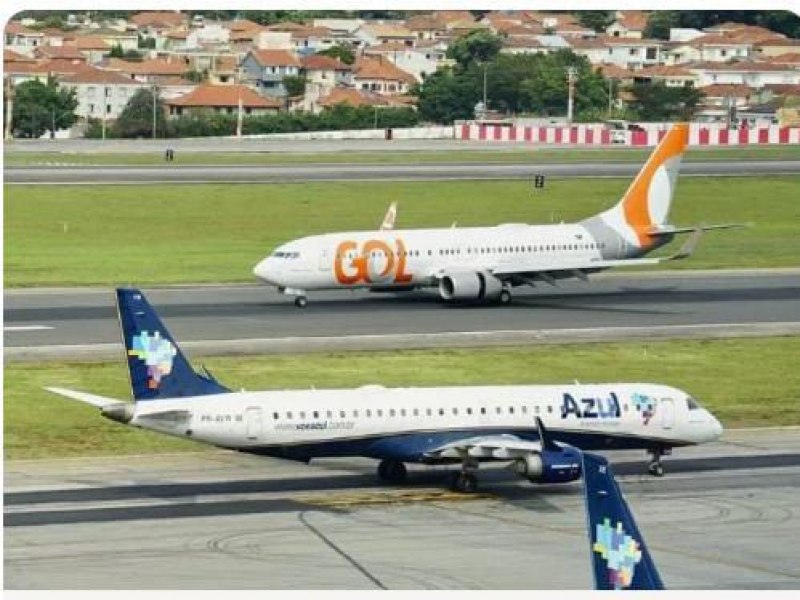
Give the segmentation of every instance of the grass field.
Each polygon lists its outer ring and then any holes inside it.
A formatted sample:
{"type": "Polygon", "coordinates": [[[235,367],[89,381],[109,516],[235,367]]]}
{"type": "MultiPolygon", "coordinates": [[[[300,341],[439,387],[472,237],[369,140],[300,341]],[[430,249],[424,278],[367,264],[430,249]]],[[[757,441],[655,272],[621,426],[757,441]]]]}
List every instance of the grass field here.
{"type": "MultiPolygon", "coordinates": [[[[333,152],[303,153],[272,151],[232,152],[197,152],[177,150],[175,163],[166,166],[161,150],[123,153],[105,152],[99,149],[76,152],[39,152],[6,150],[4,154],[5,166],[32,166],[62,164],[87,165],[163,165],[167,167],[177,165],[237,165],[334,163],[421,164],[465,162],[470,163],[510,163],[531,164],[561,162],[643,162],[652,149],[626,148],[539,148],[532,146],[520,148],[488,149],[467,145],[463,149],[434,151],[402,151],[384,150],[373,152],[333,152]]],[[[796,145],[720,148],[692,148],[687,154],[687,161],[724,160],[753,160],[800,159],[800,146],[796,145]]]]}
{"type": "MultiPolygon", "coordinates": [[[[233,389],[284,389],[310,387],[344,388],[369,383],[397,386],[568,383],[576,379],[586,383],[607,381],[658,382],[676,386],[694,395],[728,427],[783,425],[800,425],[800,372],[797,368],[797,358],[800,354],[800,337],[754,339],[570,345],[520,348],[291,355],[250,358],[221,358],[204,360],[208,367],[233,389]]],[[[80,364],[55,363],[41,364],[11,363],[5,367],[5,450],[7,459],[40,457],[140,453],[201,449],[197,444],[124,427],[103,419],[94,408],[44,392],[43,386],[61,386],[126,399],[130,393],[122,360],[114,363],[80,364]]]]}
{"type": "MultiPolygon", "coordinates": [[[[252,281],[251,267],[279,243],[314,233],[376,228],[389,201],[399,201],[399,228],[449,226],[455,220],[461,226],[521,222],[542,223],[579,220],[611,205],[626,189],[629,179],[570,180],[553,178],[544,190],[534,191],[527,181],[411,182],[372,182],[285,184],[110,186],[5,186],[5,286],[27,286],[95,284],[137,284],[252,281]]],[[[706,233],[694,257],[668,265],[673,268],[798,266],[800,255],[800,177],[772,177],[768,178],[684,178],[679,184],[671,220],[677,224],[741,222],[754,224],[747,229],[706,233]]]]}

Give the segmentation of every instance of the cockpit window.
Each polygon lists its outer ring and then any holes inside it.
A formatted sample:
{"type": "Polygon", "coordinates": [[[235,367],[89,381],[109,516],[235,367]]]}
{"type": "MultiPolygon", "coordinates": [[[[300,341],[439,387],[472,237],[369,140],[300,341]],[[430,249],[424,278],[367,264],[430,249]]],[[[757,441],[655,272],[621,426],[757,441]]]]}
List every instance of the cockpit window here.
{"type": "Polygon", "coordinates": [[[296,259],[300,257],[300,253],[298,252],[276,251],[271,255],[275,258],[288,259],[296,259]]]}
{"type": "Polygon", "coordinates": [[[701,408],[697,401],[695,400],[691,397],[687,397],[687,405],[689,410],[696,410],[701,408]]]}

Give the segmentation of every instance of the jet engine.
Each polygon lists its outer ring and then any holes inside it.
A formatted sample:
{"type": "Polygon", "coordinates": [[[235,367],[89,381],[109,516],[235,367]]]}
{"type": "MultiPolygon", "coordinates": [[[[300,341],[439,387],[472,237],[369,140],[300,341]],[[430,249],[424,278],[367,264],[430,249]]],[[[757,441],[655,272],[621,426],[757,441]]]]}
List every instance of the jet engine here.
{"type": "Polygon", "coordinates": [[[441,298],[446,301],[457,300],[495,300],[500,297],[503,287],[502,281],[491,274],[486,272],[460,272],[443,275],[439,283],[439,293],[441,298]]]}
{"type": "Polygon", "coordinates": [[[566,448],[557,452],[548,450],[518,458],[512,464],[513,471],[521,477],[536,483],[564,483],[576,480],[581,477],[581,456],[575,449],[566,448]]]}

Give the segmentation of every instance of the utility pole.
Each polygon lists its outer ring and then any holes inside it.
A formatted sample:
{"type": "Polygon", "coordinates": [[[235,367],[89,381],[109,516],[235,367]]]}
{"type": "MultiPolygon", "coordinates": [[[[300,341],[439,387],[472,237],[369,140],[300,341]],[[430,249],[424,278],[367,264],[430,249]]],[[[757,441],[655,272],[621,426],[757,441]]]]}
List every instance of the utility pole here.
{"type": "Polygon", "coordinates": [[[152,96],[153,100],[152,109],[152,138],[156,140],[157,114],[157,87],[154,81],[152,88],[152,96]]]}
{"type": "Polygon", "coordinates": [[[4,139],[10,142],[13,138],[13,107],[14,87],[10,76],[6,75],[5,80],[6,89],[5,93],[6,97],[6,118],[4,139]]]}
{"type": "Polygon", "coordinates": [[[107,93],[107,86],[104,86],[104,95],[103,114],[101,123],[102,133],[102,140],[106,140],[106,129],[107,109],[106,111],[107,105],[106,95],[107,93]]]}
{"type": "Polygon", "coordinates": [[[483,96],[484,116],[488,110],[487,99],[487,69],[488,65],[485,61],[483,67],[483,96]]]}
{"type": "Polygon", "coordinates": [[[235,80],[236,82],[238,102],[236,137],[241,139],[243,126],[243,107],[241,83],[241,67],[237,67],[235,80]]]}
{"type": "Polygon", "coordinates": [[[577,79],[577,69],[573,66],[569,66],[567,69],[568,95],[567,120],[567,125],[571,126],[573,119],[574,89],[575,82],[577,79]]]}
{"type": "Polygon", "coordinates": [[[608,111],[609,115],[610,115],[613,109],[613,102],[614,98],[613,93],[613,79],[609,78],[609,89],[608,93],[609,99],[608,111]]]}

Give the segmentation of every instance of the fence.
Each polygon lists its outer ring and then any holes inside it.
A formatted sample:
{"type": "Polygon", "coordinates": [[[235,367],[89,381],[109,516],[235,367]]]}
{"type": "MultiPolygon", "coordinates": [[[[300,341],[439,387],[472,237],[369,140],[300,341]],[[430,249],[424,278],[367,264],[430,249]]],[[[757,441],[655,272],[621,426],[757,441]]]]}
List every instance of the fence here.
{"type": "MultiPolygon", "coordinates": [[[[459,139],[511,143],[595,145],[616,144],[634,146],[655,146],[669,128],[668,124],[652,125],[637,131],[612,131],[602,125],[592,124],[582,124],[569,127],[553,127],[498,125],[461,124],[457,129],[456,133],[459,139]]],[[[782,128],[778,126],[743,128],[736,130],[698,124],[690,124],[689,144],[695,146],[751,145],[764,144],[800,144],[800,128],[782,128]]]]}

